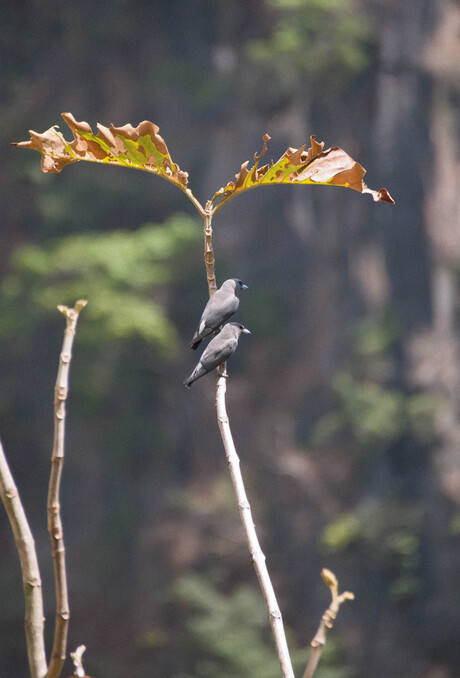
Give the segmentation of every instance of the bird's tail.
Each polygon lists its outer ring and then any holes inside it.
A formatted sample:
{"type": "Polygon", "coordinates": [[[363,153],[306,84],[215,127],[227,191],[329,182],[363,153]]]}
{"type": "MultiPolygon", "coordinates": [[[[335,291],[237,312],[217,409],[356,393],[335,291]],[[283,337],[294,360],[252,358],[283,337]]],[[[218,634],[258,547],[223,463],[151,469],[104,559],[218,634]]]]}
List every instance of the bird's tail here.
{"type": "Polygon", "coordinates": [[[209,335],[212,331],[212,329],[206,326],[205,327],[200,333],[198,328],[193,337],[191,342],[190,343],[191,349],[196,350],[203,339],[209,335]]]}
{"type": "Polygon", "coordinates": [[[200,363],[199,363],[193,372],[183,383],[186,388],[190,388],[192,384],[192,383],[205,374],[206,374],[206,372],[200,363]]]}
{"type": "Polygon", "coordinates": [[[198,339],[196,334],[195,336],[190,343],[190,347],[194,350],[196,350],[200,344],[202,340],[202,337],[198,339]]]}

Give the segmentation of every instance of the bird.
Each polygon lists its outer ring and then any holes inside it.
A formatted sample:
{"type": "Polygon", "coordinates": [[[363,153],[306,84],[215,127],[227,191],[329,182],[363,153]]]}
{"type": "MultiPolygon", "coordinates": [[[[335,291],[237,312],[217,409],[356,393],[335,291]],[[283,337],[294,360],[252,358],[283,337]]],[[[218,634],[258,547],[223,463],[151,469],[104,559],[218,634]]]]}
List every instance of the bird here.
{"type": "Polygon", "coordinates": [[[240,289],[246,289],[249,287],[239,279],[233,278],[225,281],[221,286],[209,299],[202,314],[199,325],[190,343],[191,349],[196,350],[203,338],[224,324],[230,317],[234,315],[239,306],[239,299],[237,295],[240,289]]]}
{"type": "Polygon", "coordinates": [[[251,334],[251,332],[241,324],[236,322],[232,322],[225,324],[220,333],[215,336],[210,342],[204,351],[197,365],[191,375],[183,382],[186,387],[190,388],[193,382],[211,371],[229,359],[233,354],[237,347],[239,338],[241,334],[251,334]]]}

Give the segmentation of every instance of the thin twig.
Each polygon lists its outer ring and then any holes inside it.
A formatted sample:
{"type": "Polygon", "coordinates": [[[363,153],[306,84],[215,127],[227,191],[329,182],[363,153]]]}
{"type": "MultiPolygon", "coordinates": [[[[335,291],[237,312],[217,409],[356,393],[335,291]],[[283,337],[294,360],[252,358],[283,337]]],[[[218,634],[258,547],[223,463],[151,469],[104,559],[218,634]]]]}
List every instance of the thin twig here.
{"type": "Polygon", "coordinates": [[[49,667],[45,678],[59,678],[66,656],[67,638],[69,619],[69,611],[63,528],[61,519],[59,493],[64,457],[65,419],[66,411],[65,407],[68,391],[69,373],[73,342],[80,310],[88,303],[84,300],[80,300],[75,303],[75,307],[58,306],[58,310],[66,316],[66,325],[55,388],[54,411],[54,435],[47,508],[48,512],[48,529],[51,541],[54,567],[56,606],[55,626],[53,647],[49,667]]]}
{"type": "Polygon", "coordinates": [[[312,678],[318,664],[323,648],[325,644],[328,631],[332,628],[341,604],[347,600],[354,600],[354,594],[348,591],[338,594],[338,582],[336,577],[331,571],[324,568],[321,573],[323,580],[327,585],[331,591],[332,601],[330,606],[323,615],[319,626],[314,638],[311,642],[311,653],[304,673],[302,678],[312,678]]]}
{"type": "Polygon", "coordinates": [[[237,500],[238,508],[245,532],[248,545],[252,560],[267,606],[270,625],[273,633],[283,678],[294,678],[294,674],[286,639],[281,615],[266,565],[265,558],[258,540],[240,469],[240,461],[234,445],[225,404],[226,382],[226,374],[218,376],[216,403],[218,423],[237,500]]]}
{"type": "Polygon", "coordinates": [[[10,522],[20,560],[25,598],[25,630],[29,665],[31,678],[43,678],[47,671],[47,665],[44,644],[44,621],[42,587],[40,573],[34,541],[16,485],[10,471],[2,446],[0,441],[0,494],[10,522]]]}

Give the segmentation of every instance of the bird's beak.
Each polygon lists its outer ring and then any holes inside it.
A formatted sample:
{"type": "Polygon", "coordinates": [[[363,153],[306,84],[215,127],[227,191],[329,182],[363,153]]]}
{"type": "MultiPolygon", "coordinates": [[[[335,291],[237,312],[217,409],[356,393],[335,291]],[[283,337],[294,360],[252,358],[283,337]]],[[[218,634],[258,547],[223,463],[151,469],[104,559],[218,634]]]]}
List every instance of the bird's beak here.
{"type": "Polygon", "coordinates": [[[251,334],[251,332],[246,328],[245,327],[242,331],[242,333],[247,334],[251,334]]]}
{"type": "Polygon", "coordinates": [[[248,289],[248,286],[245,284],[243,284],[241,285],[242,289],[248,289]]]}

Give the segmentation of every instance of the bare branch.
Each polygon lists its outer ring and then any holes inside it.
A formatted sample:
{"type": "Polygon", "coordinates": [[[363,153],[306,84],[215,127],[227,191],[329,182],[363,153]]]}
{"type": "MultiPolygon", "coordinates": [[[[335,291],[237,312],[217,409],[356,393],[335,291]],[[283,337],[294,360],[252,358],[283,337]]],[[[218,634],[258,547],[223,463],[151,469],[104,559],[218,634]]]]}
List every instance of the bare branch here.
{"type": "Polygon", "coordinates": [[[238,508],[245,533],[252,560],[267,606],[270,625],[273,633],[283,678],[294,678],[293,670],[286,639],[281,615],[266,565],[265,558],[258,540],[240,469],[240,461],[236,451],[232,436],[227,413],[225,400],[226,386],[226,374],[222,374],[218,377],[216,403],[218,423],[237,500],[238,508]]]}
{"type": "Polygon", "coordinates": [[[0,441],[0,494],[11,525],[20,559],[25,599],[25,628],[28,657],[31,678],[43,678],[47,671],[47,665],[44,644],[44,622],[42,588],[41,579],[34,541],[16,485],[10,471],[2,446],[0,441]]]}
{"type": "Polygon", "coordinates": [[[208,201],[203,215],[204,225],[204,238],[205,244],[204,255],[208,287],[210,297],[217,289],[215,274],[215,264],[212,240],[212,205],[210,201],[208,201]]]}
{"type": "Polygon", "coordinates": [[[46,678],[59,678],[66,656],[67,638],[69,618],[69,611],[63,528],[61,519],[59,493],[64,457],[64,453],[66,402],[68,391],[69,374],[72,349],[79,313],[88,303],[84,300],[78,300],[73,308],[60,305],[57,309],[66,316],[66,325],[55,388],[54,411],[54,435],[47,508],[48,512],[48,530],[50,535],[54,568],[56,600],[56,610],[54,640],[50,663],[46,678]]]}
{"type": "Polygon", "coordinates": [[[312,650],[304,673],[302,678],[312,678],[318,664],[323,648],[325,644],[328,631],[332,628],[341,604],[347,600],[354,600],[354,594],[348,591],[338,594],[338,582],[336,576],[329,570],[324,568],[321,573],[323,580],[327,585],[331,591],[332,601],[330,606],[323,615],[317,631],[311,643],[312,650]]]}
{"type": "MultiPolygon", "coordinates": [[[[218,373],[216,403],[218,423],[237,500],[238,508],[245,532],[251,556],[269,612],[269,620],[274,637],[283,678],[294,678],[293,670],[286,639],[281,615],[265,562],[265,557],[260,547],[246,494],[240,469],[239,460],[233,441],[225,404],[226,382],[226,362],[216,368],[218,373]]],[[[216,284],[212,238],[212,203],[208,200],[203,218],[204,224],[205,249],[204,254],[209,295],[212,296],[216,289],[216,284]]]]}

